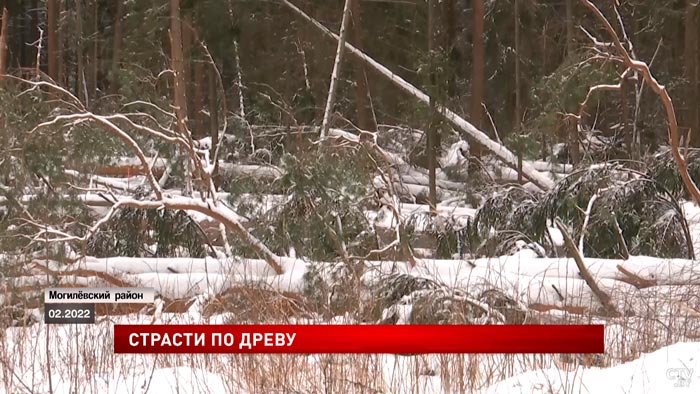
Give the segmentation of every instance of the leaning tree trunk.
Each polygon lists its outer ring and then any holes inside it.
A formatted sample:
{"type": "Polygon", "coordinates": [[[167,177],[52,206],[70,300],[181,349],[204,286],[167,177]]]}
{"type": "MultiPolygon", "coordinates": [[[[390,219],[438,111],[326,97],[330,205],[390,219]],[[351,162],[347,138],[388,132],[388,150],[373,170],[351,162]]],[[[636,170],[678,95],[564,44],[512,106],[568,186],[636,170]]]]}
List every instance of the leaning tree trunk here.
{"type": "Polygon", "coordinates": [[[697,38],[698,32],[696,20],[697,14],[697,3],[691,0],[686,0],[685,27],[685,63],[684,72],[689,84],[688,85],[687,100],[686,123],[689,128],[689,132],[688,136],[692,145],[696,147],[700,146],[699,114],[698,101],[698,86],[697,63],[698,49],[697,38]]]}
{"type": "Polygon", "coordinates": [[[350,17],[350,7],[352,0],[345,0],[341,25],[340,33],[337,50],[328,93],[327,101],[324,113],[321,131],[321,140],[327,136],[330,125],[330,119],[335,101],[339,76],[345,50],[345,45],[347,32],[347,28],[350,17]]]}

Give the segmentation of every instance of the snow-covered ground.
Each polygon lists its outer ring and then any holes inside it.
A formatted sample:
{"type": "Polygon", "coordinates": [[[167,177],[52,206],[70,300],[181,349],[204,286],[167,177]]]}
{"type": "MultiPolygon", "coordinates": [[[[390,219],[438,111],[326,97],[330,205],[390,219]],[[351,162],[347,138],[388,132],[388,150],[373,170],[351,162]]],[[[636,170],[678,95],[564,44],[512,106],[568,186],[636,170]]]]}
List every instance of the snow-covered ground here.
{"type": "MultiPolygon", "coordinates": [[[[628,261],[586,258],[586,266],[620,310],[634,314],[606,322],[606,369],[565,362],[560,355],[434,355],[408,356],[383,355],[311,356],[271,355],[246,356],[230,355],[115,355],[112,351],[112,326],[117,323],[151,324],[152,315],[106,316],[93,326],[48,326],[40,323],[24,328],[13,327],[0,334],[0,393],[220,393],[319,392],[446,393],[696,393],[700,392],[700,342],[683,342],[695,339],[700,319],[700,269],[693,260],[632,256],[628,261]],[[644,280],[649,286],[639,288],[630,280],[644,280]]],[[[581,277],[572,258],[539,258],[525,249],[512,256],[471,260],[422,260],[419,267],[411,268],[405,262],[367,261],[366,281],[391,271],[430,278],[442,283],[476,291],[496,287],[529,306],[543,304],[561,308],[573,306],[592,307],[598,300],[581,277]]],[[[276,275],[264,261],[252,259],[205,259],[175,258],[153,259],[116,257],[107,259],[88,258],[71,265],[48,264],[48,269],[74,272],[60,277],[61,284],[100,285],[101,281],[80,276],[78,270],[104,272],[136,285],[154,287],[167,298],[187,298],[203,293],[218,293],[237,283],[260,283],[277,290],[299,292],[309,261],[283,257],[285,275],[276,275]]],[[[215,315],[204,318],[195,304],[187,314],[162,314],[158,324],[220,324],[226,322],[231,315],[215,315]]],[[[700,257],[700,209],[688,203],[683,205],[695,245],[696,257],[700,257]]],[[[466,218],[474,214],[470,208],[440,207],[441,214],[466,218]]],[[[41,286],[41,275],[12,278],[13,285],[41,286]]],[[[379,226],[393,226],[390,214],[374,218],[379,226]]],[[[424,209],[421,205],[404,204],[411,214],[424,209]]]]}
{"type": "Polygon", "coordinates": [[[665,347],[652,353],[644,354],[638,359],[627,363],[604,369],[578,367],[570,370],[558,368],[541,369],[520,374],[489,387],[485,392],[489,394],[514,393],[530,394],[535,393],[592,393],[628,394],[695,393],[700,392],[700,342],[685,342],[665,347]]]}
{"type": "MultiPolygon", "coordinates": [[[[327,392],[332,385],[334,392],[435,393],[454,393],[469,392],[489,394],[514,393],[700,393],[700,342],[687,342],[670,345],[626,363],[607,368],[583,367],[565,363],[556,355],[425,355],[411,356],[377,355],[115,355],[112,351],[112,327],[114,323],[149,324],[151,316],[133,315],[104,319],[95,325],[77,326],[64,325],[48,326],[40,323],[30,327],[8,329],[0,350],[0,393],[48,393],[50,387],[55,394],[130,394],[259,393],[278,392],[327,392]],[[51,359],[51,378],[49,384],[47,362],[51,359]]],[[[216,315],[205,321],[195,313],[174,315],[164,314],[162,320],[169,323],[202,323],[219,324],[225,322],[227,315],[216,315]]],[[[610,341],[620,332],[613,327],[607,327],[605,340],[610,341]]]]}

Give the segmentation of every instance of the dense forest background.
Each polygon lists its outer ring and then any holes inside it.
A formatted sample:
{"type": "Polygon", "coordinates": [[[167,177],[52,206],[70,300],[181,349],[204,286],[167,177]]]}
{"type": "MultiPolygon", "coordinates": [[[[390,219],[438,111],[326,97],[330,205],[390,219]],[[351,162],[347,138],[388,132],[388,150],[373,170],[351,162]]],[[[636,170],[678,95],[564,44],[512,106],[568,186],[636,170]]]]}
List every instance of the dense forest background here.
{"type": "Polygon", "coordinates": [[[586,226],[596,229],[586,241],[596,257],[623,257],[633,252],[681,258],[695,254],[687,224],[677,198],[688,198],[667,146],[683,147],[691,177],[697,178],[700,168],[693,159],[700,144],[698,89],[698,6],[690,1],[648,1],[602,2],[599,6],[611,32],[585,1],[408,1],[157,1],[3,1],[0,46],[0,137],[2,144],[3,249],[50,255],[215,256],[226,246],[226,255],[262,256],[274,266],[279,256],[299,254],[318,260],[380,258],[387,249],[408,260],[418,248],[435,257],[498,255],[522,241],[543,244],[547,256],[561,253],[548,231],[559,217],[583,241],[586,226]],[[225,201],[245,223],[227,222],[221,231],[211,211],[196,208],[215,220],[208,224],[181,211],[197,207],[175,201],[165,215],[145,201],[162,198],[162,190],[225,201]],[[383,233],[367,221],[367,212],[387,209],[386,191],[399,195],[404,203],[427,204],[433,217],[427,225],[412,217],[383,233]],[[629,69],[619,48],[647,65],[672,98],[679,128],[669,135],[668,110],[638,70],[629,69]],[[448,108],[514,154],[512,161],[445,116],[437,108],[448,108]],[[322,24],[395,74],[380,71],[350,52],[340,60],[337,42],[309,20],[322,24]],[[447,224],[435,220],[439,206],[454,204],[468,208],[468,226],[449,215],[447,224]],[[429,95],[429,106],[396,87],[397,76],[429,95]],[[331,150],[322,142],[330,127],[349,132],[331,150]],[[115,210],[98,223],[95,209],[108,206],[115,210]],[[388,177],[401,186],[392,192],[388,177]],[[613,163],[601,171],[594,163],[613,163]],[[493,155],[506,164],[494,167],[493,155]],[[614,48],[611,31],[622,45],[614,48]],[[375,141],[374,151],[361,143],[375,141]]]}
{"type": "MultiPolygon", "coordinates": [[[[494,125],[500,138],[513,144],[518,134],[536,142],[530,155],[543,156],[551,153],[551,145],[566,138],[565,113],[576,113],[590,86],[615,81],[625,68],[607,58],[592,58],[592,43],[580,26],[596,35],[601,29],[578,1],[459,1],[353,1],[349,41],[402,77],[436,97],[495,138],[494,125]],[[436,34],[429,37],[431,14],[436,34]],[[435,59],[432,70],[429,46],[435,59]]],[[[336,44],[277,1],[180,1],[179,12],[188,121],[194,135],[203,136],[225,115],[235,119],[227,132],[235,135],[244,133],[241,124],[312,125],[321,123],[336,44]],[[224,115],[221,101],[225,96],[228,104],[224,115]]],[[[172,93],[172,75],[162,72],[171,68],[171,3],[166,1],[3,1],[3,39],[6,46],[2,71],[30,76],[36,67],[83,100],[92,109],[118,108],[123,103],[135,100],[168,100],[172,93]]],[[[696,6],[690,1],[623,1],[618,10],[637,57],[650,63],[655,74],[671,92],[684,130],[697,129],[697,63],[698,19],[696,6]]],[[[360,63],[349,59],[350,65],[343,68],[336,111],[346,118],[333,120],[339,127],[349,122],[371,131],[379,124],[400,124],[426,130],[430,114],[360,63]]],[[[643,96],[637,104],[633,81],[624,94],[600,93],[585,125],[607,135],[621,136],[631,129],[640,134],[640,151],[653,151],[664,139],[663,117],[653,95],[643,96]]],[[[337,33],[343,13],[342,1],[299,1],[296,5],[337,33]]],[[[611,4],[599,5],[613,17],[611,4]]],[[[700,145],[700,137],[693,134],[692,145],[700,145]]]]}

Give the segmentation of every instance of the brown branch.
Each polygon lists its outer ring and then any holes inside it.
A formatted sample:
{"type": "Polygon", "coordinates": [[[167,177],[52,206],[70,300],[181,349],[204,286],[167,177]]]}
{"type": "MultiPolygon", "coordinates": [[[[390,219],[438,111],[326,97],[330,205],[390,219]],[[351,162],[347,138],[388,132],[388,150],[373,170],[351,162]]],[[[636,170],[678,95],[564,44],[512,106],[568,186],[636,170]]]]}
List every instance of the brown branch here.
{"type": "Polygon", "coordinates": [[[622,57],[626,65],[630,68],[640,73],[643,77],[646,83],[659,97],[663,104],[667,116],[669,141],[673,158],[677,165],[684,184],[687,190],[691,195],[696,205],[700,205],[700,191],[695,183],[689,175],[687,163],[685,159],[681,154],[679,148],[679,136],[678,125],[674,107],[670,96],[666,88],[657,81],[652,74],[648,65],[644,62],[633,59],[627,50],[622,44],[618,35],[610,23],[597,6],[588,0],[580,0],[601,22],[611,37],[615,47],[622,57]]]}
{"type": "Polygon", "coordinates": [[[284,270],[281,264],[281,258],[268,249],[265,245],[245,228],[236,218],[234,212],[222,205],[214,205],[212,200],[203,200],[183,197],[179,198],[165,197],[160,200],[143,201],[134,199],[121,199],[116,203],[122,206],[127,206],[145,209],[155,209],[164,208],[196,211],[206,215],[219,222],[224,224],[226,228],[236,235],[270,265],[278,275],[284,274],[284,270]]]}
{"type": "Polygon", "coordinates": [[[71,276],[94,277],[101,279],[108,283],[118,287],[135,287],[133,285],[114,276],[104,272],[86,269],[80,269],[61,271],[54,271],[42,264],[34,262],[33,267],[38,269],[47,274],[58,277],[63,276],[71,276]]]}
{"type": "Polygon", "coordinates": [[[615,267],[617,267],[618,271],[624,275],[624,278],[620,279],[622,281],[630,284],[640,289],[645,288],[656,286],[658,284],[656,280],[652,280],[643,278],[629,271],[619,264],[615,267]]]}
{"type": "MultiPolygon", "coordinates": [[[[482,131],[449,109],[441,105],[436,105],[437,111],[448,121],[482,145],[511,168],[518,169],[518,158],[505,146],[494,141],[482,131]]],[[[425,105],[430,105],[430,98],[427,94],[405,80],[354,46],[346,42],[345,49],[351,54],[361,60],[368,66],[398,87],[425,105]]],[[[523,163],[522,168],[523,175],[535,185],[544,191],[552,188],[554,182],[545,175],[537,171],[528,163],[523,163]]],[[[311,17],[288,0],[281,1],[296,14],[319,29],[324,35],[337,41],[341,38],[315,19],[311,17]]]]}
{"type": "Polygon", "coordinates": [[[591,273],[587,268],[579,251],[564,225],[558,217],[555,221],[556,226],[560,231],[564,239],[565,245],[572,255],[581,275],[594,294],[598,299],[604,308],[604,312],[609,316],[620,316],[620,314],[611,302],[610,296],[599,287],[591,273]]]}

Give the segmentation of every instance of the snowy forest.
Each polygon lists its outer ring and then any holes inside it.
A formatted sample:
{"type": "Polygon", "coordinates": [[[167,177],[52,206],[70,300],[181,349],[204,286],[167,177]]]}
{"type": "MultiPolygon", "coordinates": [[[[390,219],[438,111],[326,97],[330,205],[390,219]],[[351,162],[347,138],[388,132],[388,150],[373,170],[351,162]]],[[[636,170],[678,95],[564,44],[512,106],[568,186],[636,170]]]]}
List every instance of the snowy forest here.
{"type": "Polygon", "coordinates": [[[3,0],[0,11],[0,393],[631,393],[700,392],[700,151],[700,4],[683,0],[3,0]],[[605,354],[231,355],[113,354],[113,324],[266,324],[605,324],[605,354]],[[153,287],[157,294],[155,304],[98,304],[95,325],[45,325],[42,294],[46,287],[153,287]]]}

